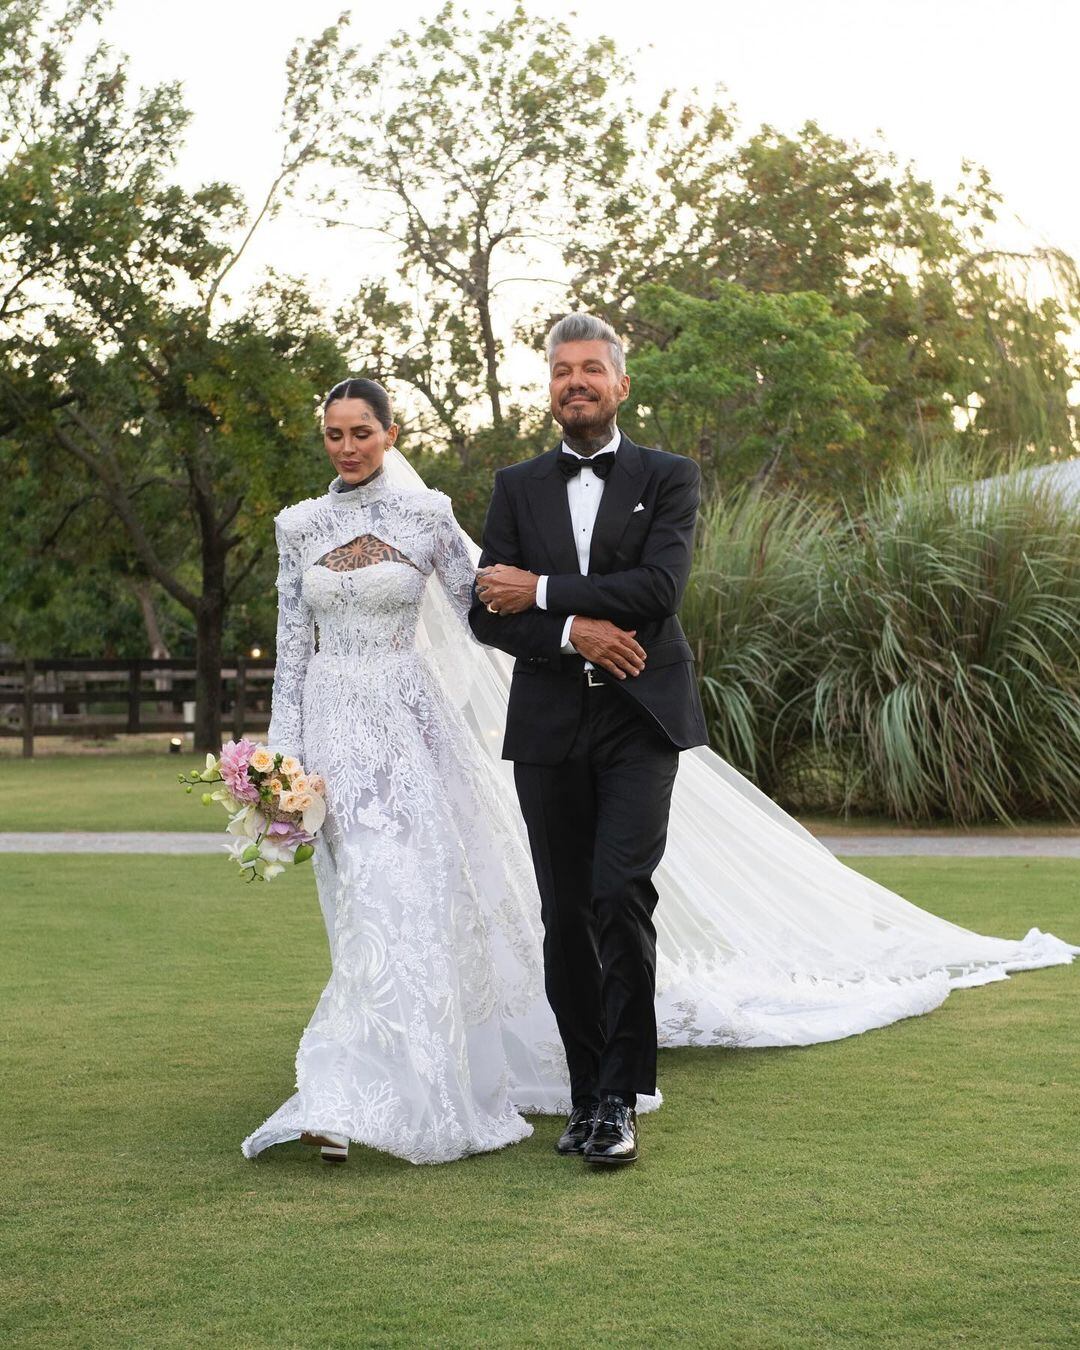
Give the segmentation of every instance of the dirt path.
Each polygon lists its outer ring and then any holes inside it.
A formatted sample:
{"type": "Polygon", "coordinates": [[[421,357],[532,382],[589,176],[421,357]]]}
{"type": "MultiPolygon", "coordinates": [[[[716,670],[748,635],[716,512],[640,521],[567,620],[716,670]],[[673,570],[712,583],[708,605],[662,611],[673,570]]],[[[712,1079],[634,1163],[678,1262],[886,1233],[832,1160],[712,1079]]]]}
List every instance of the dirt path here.
{"type": "MultiPolygon", "coordinates": [[[[988,834],[951,835],[935,834],[875,834],[862,832],[846,835],[829,833],[821,839],[834,854],[845,856],[1028,857],[1080,859],[1080,837],[1064,835],[988,834]]],[[[172,855],[217,854],[224,848],[224,833],[136,832],[0,833],[0,852],[45,853],[168,854],[172,855]]]]}

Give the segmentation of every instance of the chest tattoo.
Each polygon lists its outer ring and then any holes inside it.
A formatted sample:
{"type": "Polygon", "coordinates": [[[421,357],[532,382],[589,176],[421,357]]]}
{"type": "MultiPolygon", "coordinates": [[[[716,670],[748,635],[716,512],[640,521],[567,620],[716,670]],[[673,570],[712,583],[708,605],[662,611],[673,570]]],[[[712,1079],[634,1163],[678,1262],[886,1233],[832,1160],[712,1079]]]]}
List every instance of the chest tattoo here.
{"type": "Polygon", "coordinates": [[[318,559],[318,564],[336,572],[345,572],[385,562],[396,562],[415,567],[413,562],[393,546],[368,533],[345,544],[337,546],[318,559]]]}

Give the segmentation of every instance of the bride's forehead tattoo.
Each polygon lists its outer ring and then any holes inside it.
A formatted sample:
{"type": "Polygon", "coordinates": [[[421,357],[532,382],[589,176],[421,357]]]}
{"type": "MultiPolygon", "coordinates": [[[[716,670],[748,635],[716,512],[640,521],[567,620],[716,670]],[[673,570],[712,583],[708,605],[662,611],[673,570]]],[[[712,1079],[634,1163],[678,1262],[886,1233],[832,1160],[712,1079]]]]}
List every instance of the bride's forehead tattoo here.
{"type": "Polygon", "coordinates": [[[328,418],[324,425],[326,433],[343,434],[347,431],[352,434],[362,431],[381,429],[381,424],[373,414],[364,413],[358,415],[354,415],[347,424],[335,423],[328,418]],[[356,420],[357,416],[361,420],[356,420]]]}

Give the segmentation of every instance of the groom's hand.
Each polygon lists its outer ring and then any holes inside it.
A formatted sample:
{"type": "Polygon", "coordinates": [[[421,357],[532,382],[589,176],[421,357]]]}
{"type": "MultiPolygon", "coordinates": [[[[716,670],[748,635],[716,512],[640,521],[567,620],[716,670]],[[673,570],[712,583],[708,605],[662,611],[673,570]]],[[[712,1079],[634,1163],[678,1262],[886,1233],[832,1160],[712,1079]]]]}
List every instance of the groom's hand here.
{"type": "Polygon", "coordinates": [[[538,575],[510,565],[497,564],[478,569],[476,587],[480,600],[492,611],[499,614],[517,614],[533,608],[536,602],[538,575]]]}
{"type": "Polygon", "coordinates": [[[638,675],[644,668],[646,657],[645,649],[635,640],[636,630],[623,630],[606,620],[578,616],[573,619],[569,639],[576,651],[588,661],[603,668],[620,679],[638,675]]]}

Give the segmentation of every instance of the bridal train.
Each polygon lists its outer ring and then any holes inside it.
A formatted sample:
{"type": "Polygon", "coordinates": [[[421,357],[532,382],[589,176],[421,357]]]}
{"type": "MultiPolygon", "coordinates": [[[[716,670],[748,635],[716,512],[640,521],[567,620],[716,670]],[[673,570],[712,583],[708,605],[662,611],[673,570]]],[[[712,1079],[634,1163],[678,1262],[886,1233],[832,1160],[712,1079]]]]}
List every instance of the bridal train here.
{"type": "MultiPolygon", "coordinates": [[[[532,1133],[523,1115],[569,1110],[565,1063],[543,989],[539,906],[509,766],[499,758],[511,662],[472,640],[464,623],[478,551],[454,523],[447,498],[428,489],[396,450],[375,485],[298,504],[278,517],[281,555],[278,673],[270,744],[294,753],[327,780],[328,822],[316,854],[316,880],[331,947],[332,972],[297,1052],[297,1092],[242,1144],[249,1158],[275,1143],[320,1131],[340,1134],[420,1163],[442,1161],[507,1145],[532,1133]],[[330,572],[318,559],[365,533],[395,548],[401,558],[347,572],[330,572]]],[[[1035,928],[1017,940],[978,935],[928,913],[848,867],[722,759],[705,748],[683,752],[672,804],[667,853],[657,874],[657,1019],[661,1046],[795,1047],[854,1035],[938,1007],[953,990],[1072,960],[1080,949],[1035,928]]],[[[657,1107],[660,1097],[639,1101],[640,1111],[657,1107]]]]}

